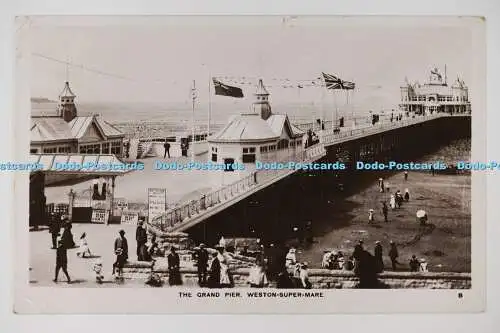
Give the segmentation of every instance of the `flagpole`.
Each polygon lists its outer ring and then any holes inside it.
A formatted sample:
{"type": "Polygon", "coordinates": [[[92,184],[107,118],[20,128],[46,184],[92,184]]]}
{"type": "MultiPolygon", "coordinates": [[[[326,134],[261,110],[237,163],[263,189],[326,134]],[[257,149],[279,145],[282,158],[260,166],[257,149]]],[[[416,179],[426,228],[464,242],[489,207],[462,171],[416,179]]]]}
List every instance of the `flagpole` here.
{"type": "Polygon", "coordinates": [[[322,87],[324,88],[320,90],[322,90],[321,101],[321,117],[320,130],[323,130],[324,120],[324,103],[325,95],[326,83],[323,77],[322,80],[322,87]]]}
{"type": "Polygon", "coordinates": [[[194,152],[195,132],[195,109],[196,91],[195,80],[193,80],[192,97],[192,133],[191,152],[191,161],[194,162],[194,156],[195,156],[194,152]]]}
{"type": "Polygon", "coordinates": [[[211,75],[209,70],[208,84],[209,102],[208,111],[207,130],[207,135],[206,139],[208,143],[208,138],[210,135],[210,130],[211,112],[211,75]]]}
{"type": "Polygon", "coordinates": [[[332,89],[332,93],[333,99],[334,104],[332,110],[332,130],[336,129],[335,128],[335,120],[334,122],[335,115],[337,104],[335,92],[335,89],[332,89]]]}

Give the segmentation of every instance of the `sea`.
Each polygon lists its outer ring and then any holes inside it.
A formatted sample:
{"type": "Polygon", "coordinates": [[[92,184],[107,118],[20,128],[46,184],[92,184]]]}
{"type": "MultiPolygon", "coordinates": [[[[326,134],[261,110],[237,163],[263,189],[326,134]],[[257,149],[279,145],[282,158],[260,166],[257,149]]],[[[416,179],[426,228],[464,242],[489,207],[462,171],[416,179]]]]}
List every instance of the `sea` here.
{"type": "MultiPolygon", "coordinates": [[[[194,125],[196,131],[207,131],[208,117],[210,107],[210,129],[212,133],[223,127],[229,121],[230,117],[238,114],[252,112],[250,102],[244,103],[236,100],[235,102],[215,103],[210,104],[206,103],[195,105],[194,111],[191,103],[164,104],[150,103],[82,102],[77,105],[78,115],[83,116],[95,114],[102,116],[107,121],[128,134],[134,131],[138,125],[145,124],[162,128],[164,132],[174,135],[191,131],[194,125]]],[[[355,119],[357,126],[371,122],[371,114],[378,114],[382,120],[399,113],[396,108],[371,108],[364,104],[341,105],[337,106],[328,103],[322,104],[312,102],[310,103],[290,103],[272,104],[272,113],[287,114],[293,124],[304,124],[316,122],[320,119],[324,119],[326,123],[331,125],[331,120],[344,117],[345,125],[352,124],[352,119],[355,119]]],[[[55,115],[57,103],[53,101],[32,99],[32,115],[55,115]]]]}

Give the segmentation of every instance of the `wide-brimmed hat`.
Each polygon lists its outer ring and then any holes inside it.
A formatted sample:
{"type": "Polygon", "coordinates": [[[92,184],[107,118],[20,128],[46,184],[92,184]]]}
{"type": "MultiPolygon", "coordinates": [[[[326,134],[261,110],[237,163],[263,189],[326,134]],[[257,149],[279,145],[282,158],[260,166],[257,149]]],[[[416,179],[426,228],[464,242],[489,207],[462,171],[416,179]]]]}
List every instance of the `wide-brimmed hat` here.
{"type": "Polygon", "coordinates": [[[375,243],[376,244],[381,244],[381,242],[377,240],[375,243]]]}
{"type": "Polygon", "coordinates": [[[200,248],[204,248],[205,246],[205,244],[204,243],[200,243],[199,246],[200,248]]]}
{"type": "Polygon", "coordinates": [[[296,253],[296,249],[294,248],[290,248],[289,252],[292,253],[296,253]]]}

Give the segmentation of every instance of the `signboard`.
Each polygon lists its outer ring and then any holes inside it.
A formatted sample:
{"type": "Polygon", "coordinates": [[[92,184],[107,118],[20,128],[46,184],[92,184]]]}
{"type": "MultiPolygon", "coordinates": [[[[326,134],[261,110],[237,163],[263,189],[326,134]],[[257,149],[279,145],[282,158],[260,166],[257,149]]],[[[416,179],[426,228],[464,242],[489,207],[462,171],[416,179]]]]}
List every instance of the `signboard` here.
{"type": "Polygon", "coordinates": [[[137,225],[139,220],[139,215],[138,213],[128,212],[123,212],[121,216],[121,222],[122,224],[126,224],[137,225]]]}
{"type": "Polygon", "coordinates": [[[115,207],[119,209],[124,210],[128,209],[128,203],[126,199],[124,198],[115,198],[114,201],[115,207]]]}
{"type": "Polygon", "coordinates": [[[166,196],[166,189],[156,188],[148,188],[148,221],[150,222],[156,217],[166,212],[167,205],[166,196]]]}
{"type": "Polygon", "coordinates": [[[107,210],[103,209],[93,209],[92,211],[92,215],[91,222],[94,223],[107,223],[109,217],[109,213],[107,210]]]}

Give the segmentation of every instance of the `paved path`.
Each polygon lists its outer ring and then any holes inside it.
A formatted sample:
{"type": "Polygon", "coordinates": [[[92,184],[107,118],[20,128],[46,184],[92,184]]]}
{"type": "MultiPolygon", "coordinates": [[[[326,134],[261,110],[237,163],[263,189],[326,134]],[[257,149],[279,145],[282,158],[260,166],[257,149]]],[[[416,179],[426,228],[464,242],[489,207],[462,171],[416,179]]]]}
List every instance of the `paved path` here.
{"type": "MultiPolygon", "coordinates": [[[[89,246],[93,254],[93,258],[81,258],[76,256],[77,248],[68,250],[68,271],[71,278],[74,282],[69,285],[66,282],[66,278],[60,270],[58,286],[63,287],[118,287],[123,285],[116,283],[111,275],[112,271],[112,264],[115,259],[113,251],[114,240],[118,235],[118,231],[121,229],[125,230],[129,246],[129,257],[136,260],[135,225],[109,225],[109,226],[93,224],[74,224],[72,229],[75,241],[78,245],[78,240],[82,232],[86,232],[89,246]],[[95,276],[92,269],[94,264],[98,260],[102,260],[105,279],[105,283],[100,285],[95,282],[95,276]]],[[[30,231],[30,284],[42,286],[54,286],[55,284],[52,280],[54,276],[56,254],[55,250],[51,249],[51,236],[47,230],[30,231]]],[[[136,284],[139,286],[145,286],[141,281],[127,281],[124,285],[136,284]]]]}

